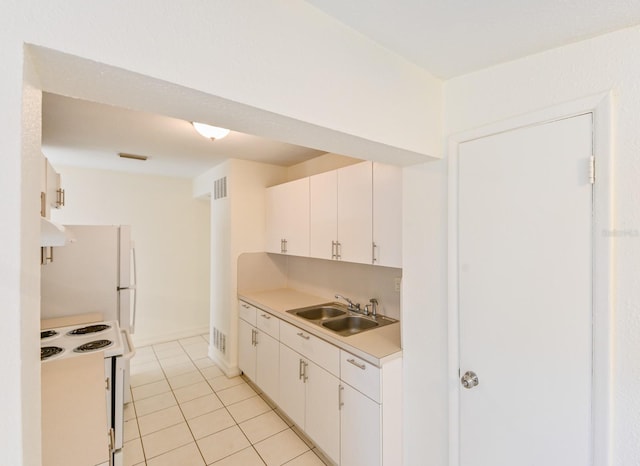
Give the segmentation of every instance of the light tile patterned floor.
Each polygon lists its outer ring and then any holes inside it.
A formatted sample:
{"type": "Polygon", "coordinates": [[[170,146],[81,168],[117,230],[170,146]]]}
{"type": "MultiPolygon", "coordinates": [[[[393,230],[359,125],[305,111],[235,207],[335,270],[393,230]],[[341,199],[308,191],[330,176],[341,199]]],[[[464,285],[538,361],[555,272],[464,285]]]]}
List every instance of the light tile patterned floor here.
{"type": "Polygon", "coordinates": [[[125,436],[124,459],[125,466],[251,466],[256,465],[321,466],[326,464],[312,444],[251,385],[241,377],[228,378],[207,356],[207,335],[190,338],[139,348],[131,363],[131,386],[133,401],[125,406],[125,436]]]}

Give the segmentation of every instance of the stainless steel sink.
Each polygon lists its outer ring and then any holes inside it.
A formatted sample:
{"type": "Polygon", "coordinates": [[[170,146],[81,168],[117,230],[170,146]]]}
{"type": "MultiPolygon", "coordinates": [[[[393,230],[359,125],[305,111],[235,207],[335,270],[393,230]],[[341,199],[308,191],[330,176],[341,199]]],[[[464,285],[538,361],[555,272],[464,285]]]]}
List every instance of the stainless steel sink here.
{"type": "Polygon", "coordinates": [[[346,315],[348,311],[337,307],[333,305],[324,305],[307,309],[297,310],[294,314],[305,319],[310,320],[323,320],[340,316],[346,315]]]}
{"type": "Polygon", "coordinates": [[[353,315],[336,319],[329,320],[322,323],[323,326],[341,335],[346,336],[361,332],[368,329],[374,328],[379,326],[379,322],[362,316],[357,316],[353,315]]]}
{"type": "Polygon", "coordinates": [[[308,322],[324,328],[342,336],[349,336],[397,322],[397,320],[380,315],[375,317],[367,316],[349,310],[343,303],[333,302],[302,308],[289,310],[288,313],[303,319],[308,322]]]}

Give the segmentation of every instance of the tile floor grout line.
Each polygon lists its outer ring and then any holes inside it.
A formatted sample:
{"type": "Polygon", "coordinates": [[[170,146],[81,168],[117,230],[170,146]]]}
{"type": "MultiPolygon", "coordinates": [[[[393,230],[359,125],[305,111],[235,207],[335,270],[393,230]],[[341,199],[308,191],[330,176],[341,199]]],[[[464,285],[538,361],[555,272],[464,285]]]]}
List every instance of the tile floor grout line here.
{"type": "MultiPolygon", "coordinates": [[[[214,412],[223,408],[233,421],[233,425],[226,428],[203,437],[204,438],[235,427],[240,431],[260,460],[265,464],[267,464],[266,460],[262,457],[256,448],[255,445],[290,429],[300,441],[302,441],[307,449],[299,455],[288,460],[287,464],[306,454],[311,451],[313,455],[322,462],[323,461],[314,450],[316,447],[311,441],[301,437],[301,433],[292,428],[294,426],[277,407],[270,398],[265,399],[266,395],[241,373],[238,377],[242,378],[242,382],[247,384],[255,394],[247,398],[226,405],[220,398],[218,393],[241,385],[241,383],[217,390],[213,386],[211,382],[216,378],[223,376],[229,378],[222,371],[219,376],[209,379],[203,371],[210,367],[220,368],[215,363],[201,367],[195,361],[206,359],[211,361],[208,355],[194,359],[186,350],[186,346],[195,346],[201,344],[200,342],[185,346],[179,339],[172,341],[176,342],[182,354],[172,354],[171,348],[167,352],[167,356],[159,357],[154,345],[150,346],[156,361],[147,361],[157,363],[163,376],[162,380],[154,381],[139,385],[140,386],[148,385],[154,383],[165,381],[180,412],[183,421],[186,425],[201,458],[207,464],[203,453],[186,416],[181,403],[175,393],[176,390],[201,383],[202,381],[180,387],[174,388],[170,382],[166,368],[171,367],[162,365],[161,360],[186,355],[189,363],[195,367],[195,370],[186,372],[183,374],[177,374],[172,377],[177,377],[192,372],[197,372],[204,380],[215,396],[222,405],[222,407],[210,412],[214,412]],[[229,409],[230,407],[248,400],[255,396],[257,396],[268,406],[269,410],[252,416],[241,421],[244,423],[263,415],[270,413],[275,413],[278,418],[284,423],[285,429],[267,436],[254,443],[251,441],[229,409]]],[[[132,403],[138,429],[139,439],[142,449],[144,459],[144,463],[139,463],[135,466],[147,465],[148,460],[152,460],[184,446],[192,444],[190,442],[184,445],[179,446],[152,458],[148,458],[142,440],[143,435],[140,429],[138,412],[135,406],[136,401],[133,397],[132,392],[132,403]]],[[[213,465],[248,448],[247,447],[230,454],[211,463],[213,465]]],[[[209,394],[189,400],[185,400],[184,403],[209,396],[209,394]]],[[[172,425],[146,435],[155,433],[179,424],[172,425]]],[[[189,419],[192,420],[210,413],[204,413],[189,419]]],[[[203,344],[210,344],[201,334],[203,344]]],[[[145,414],[146,416],[163,410],[161,409],[145,414]]],[[[164,394],[169,392],[163,392],[159,394],[164,394]]],[[[197,354],[195,350],[193,352],[197,354]]]]}

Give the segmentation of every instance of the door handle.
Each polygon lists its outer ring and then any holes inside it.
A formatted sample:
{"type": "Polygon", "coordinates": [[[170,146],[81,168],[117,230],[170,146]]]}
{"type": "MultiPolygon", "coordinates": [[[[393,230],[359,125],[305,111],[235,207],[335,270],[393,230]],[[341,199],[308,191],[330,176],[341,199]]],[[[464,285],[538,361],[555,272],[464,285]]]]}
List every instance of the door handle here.
{"type": "Polygon", "coordinates": [[[467,371],[461,378],[461,383],[463,387],[467,389],[471,389],[478,385],[479,381],[478,377],[476,373],[472,371],[467,371]]]}

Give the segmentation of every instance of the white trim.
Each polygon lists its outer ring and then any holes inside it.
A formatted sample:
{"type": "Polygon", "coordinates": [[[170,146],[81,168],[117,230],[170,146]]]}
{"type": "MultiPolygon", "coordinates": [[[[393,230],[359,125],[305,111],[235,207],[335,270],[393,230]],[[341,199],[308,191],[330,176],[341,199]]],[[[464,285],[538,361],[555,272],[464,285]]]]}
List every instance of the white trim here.
{"type": "Polygon", "coordinates": [[[209,326],[205,327],[198,327],[156,336],[141,338],[133,334],[132,339],[136,347],[142,347],[176,340],[188,338],[196,336],[205,335],[209,333],[209,326]]]}
{"type": "Polygon", "coordinates": [[[240,375],[242,373],[239,367],[236,365],[231,366],[228,362],[218,356],[220,354],[216,348],[210,345],[208,355],[211,360],[218,366],[227,377],[232,377],[240,375]]]}
{"type": "Polygon", "coordinates": [[[613,199],[613,149],[612,108],[613,100],[610,92],[604,92],[474,129],[450,136],[448,142],[448,323],[449,430],[449,466],[459,466],[459,431],[460,427],[459,418],[459,333],[458,272],[457,268],[458,240],[457,210],[458,204],[458,152],[460,143],[528,126],[532,126],[586,113],[594,114],[594,154],[596,158],[596,181],[594,186],[593,263],[593,367],[592,430],[593,466],[608,466],[612,464],[611,448],[612,432],[613,327],[612,322],[614,305],[613,282],[613,241],[602,232],[614,230],[613,199]]]}

